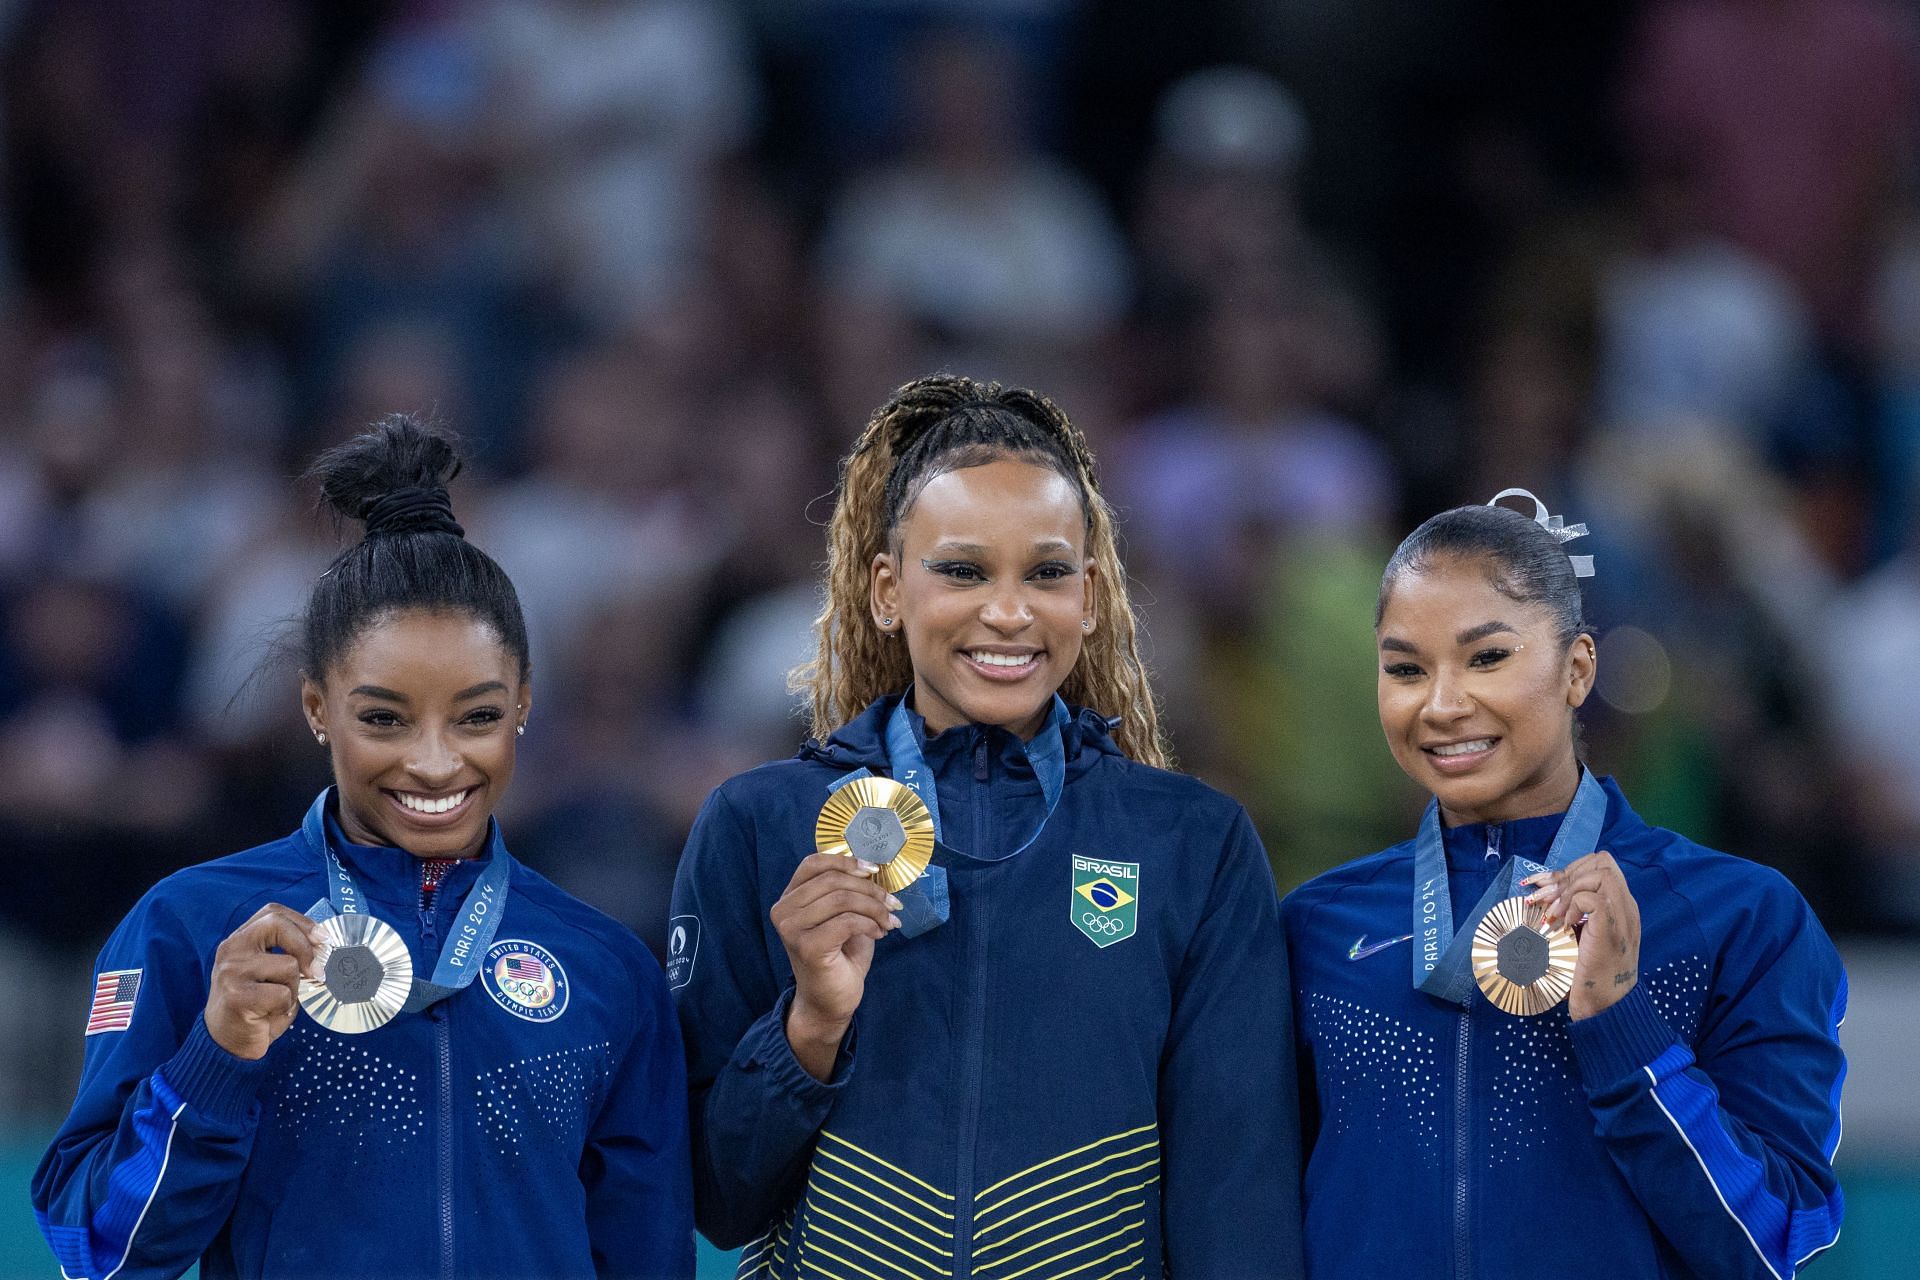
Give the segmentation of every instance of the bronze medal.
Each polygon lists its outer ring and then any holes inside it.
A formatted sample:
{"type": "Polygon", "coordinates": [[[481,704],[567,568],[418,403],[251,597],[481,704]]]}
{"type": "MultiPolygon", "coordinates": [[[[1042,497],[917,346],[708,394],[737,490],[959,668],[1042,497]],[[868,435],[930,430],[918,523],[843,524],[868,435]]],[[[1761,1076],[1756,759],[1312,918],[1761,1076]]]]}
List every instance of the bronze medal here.
{"type": "Polygon", "coordinates": [[[1549,927],[1543,921],[1543,907],[1518,896],[1499,902],[1484,915],[1474,931],[1471,956],[1473,976],[1487,999],[1507,1013],[1526,1017],[1550,1010],[1570,993],[1578,946],[1572,930],[1563,923],[1549,927]]]}

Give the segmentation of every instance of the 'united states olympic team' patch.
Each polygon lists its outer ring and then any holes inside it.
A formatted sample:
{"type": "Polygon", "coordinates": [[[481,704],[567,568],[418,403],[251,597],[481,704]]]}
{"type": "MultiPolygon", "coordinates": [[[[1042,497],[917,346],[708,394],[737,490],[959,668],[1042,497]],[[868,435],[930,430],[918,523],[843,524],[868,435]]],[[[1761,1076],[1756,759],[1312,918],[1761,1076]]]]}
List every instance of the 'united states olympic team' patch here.
{"type": "Polygon", "coordinates": [[[531,1022],[549,1022],[563,1015],[569,1001],[570,987],[568,978],[558,960],[544,948],[527,940],[510,939],[497,942],[488,950],[481,972],[481,982],[494,1001],[515,1016],[531,1022]]]}

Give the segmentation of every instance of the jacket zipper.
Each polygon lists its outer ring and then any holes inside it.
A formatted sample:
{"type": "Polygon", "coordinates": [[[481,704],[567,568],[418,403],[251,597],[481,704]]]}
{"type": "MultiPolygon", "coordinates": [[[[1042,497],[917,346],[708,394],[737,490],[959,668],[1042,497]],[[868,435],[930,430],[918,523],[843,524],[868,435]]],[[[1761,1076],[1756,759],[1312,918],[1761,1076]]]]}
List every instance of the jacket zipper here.
{"type": "Polygon", "coordinates": [[[1454,1275],[1457,1280],[1472,1280],[1469,1239],[1469,1135],[1470,1113],[1468,1088],[1471,1021],[1470,1013],[1464,1007],[1459,1014],[1457,1045],[1455,1089],[1455,1141],[1454,1232],[1455,1248],[1454,1275]]]}
{"type": "MultiPolygon", "coordinates": [[[[962,970],[968,977],[962,1036],[966,1048],[962,1078],[962,1109],[956,1165],[955,1201],[954,1276],[970,1275],[971,1261],[974,1162],[980,1115],[980,1088],[985,1046],[986,996],[984,955],[987,924],[985,909],[987,895],[975,894],[968,899],[968,920],[964,937],[962,970]]],[[[990,806],[987,730],[974,728],[974,797],[971,847],[984,850],[990,806]]]]}
{"type": "MultiPolygon", "coordinates": [[[[446,1001],[441,1001],[426,1011],[432,1023],[437,1067],[437,1108],[439,1127],[437,1147],[437,1203],[439,1223],[439,1273],[443,1280],[455,1280],[453,1185],[454,1164],[450,1035],[446,1001]]],[[[437,920],[427,879],[427,867],[422,863],[420,909],[423,956],[434,956],[437,951],[437,920]]]]}
{"type": "MultiPolygon", "coordinates": [[[[1455,1134],[1454,1153],[1454,1274],[1457,1280],[1471,1280],[1469,1160],[1471,1111],[1469,1088],[1471,1037],[1470,1004],[1460,1010],[1457,1033],[1454,1111],[1455,1134]]],[[[1497,864],[1502,854],[1501,825],[1493,824],[1488,827],[1484,861],[1497,864]]]]}

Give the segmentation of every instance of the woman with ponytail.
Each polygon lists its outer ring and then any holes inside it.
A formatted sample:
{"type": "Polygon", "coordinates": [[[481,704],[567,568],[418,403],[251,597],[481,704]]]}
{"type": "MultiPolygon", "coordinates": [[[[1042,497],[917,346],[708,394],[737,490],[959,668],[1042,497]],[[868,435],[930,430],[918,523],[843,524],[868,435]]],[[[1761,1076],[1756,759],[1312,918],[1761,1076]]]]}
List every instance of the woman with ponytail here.
{"type": "Polygon", "coordinates": [[[1084,439],[1052,403],[1033,392],[940,375],[906,385],[875,414],[841,469],[815,660],[798,674],[811,699],[814,736],[794,759],[758,768],[719,787],[696,822],[676,885],[668,970],[689,1052],[697,1223],[720,1246],[744,1246],[740,1275],[779,1277],[1280,1277],[1299,1273],[1298,1162],[1287,985],[1273,884],[1258,840],[1240,807],[1196,781],[1169,772],[1111,523],[1084,439]]]}
{"type": "Polygon", "coordinates": [[[1561,545],[1583,534],[1522,490],[1507,490],[1487,505],[1451,508],[1408,535],[1384,568],[1376,614],[1378,714],[1393,758],[1433,798],[1413,838],[1330,871],[1292,892],[1283,906],[1300,1024],[1302,1103],[1308,1129],[1305,1204],[1309,1275],[1672,1280],[1786,1280],[1836,1239],[1843,1208],[1831,1161],[1839,1140],[1847,982],[1839,957],[1800,893],[1779,873],[1645,823],[1615,781],[1589,770],[1579,746],[1577,714],[1595,683],[1598,654],[1577,583],[1594,565],[1561,545]],[[1511,495],[1534,502],[1533,516],[1495,504],[1511,495]]]}
{"type": "Polygon", "coordinates": [[[78,1099],[33,1179],[39,1222],[67,1277],[175,1277],[198,1261],[202,1277],[691,1277],[693,1264],[682,1048],[661,970],[635,937],[512,859],[495,820],[533,704],[527,634],[514,586],[491,558],[465,540],[446,491],[460,464],[449,438],[398,416],[321,457],[314,469],[327,505],[366,531],[314,584],[299,631],[301,705],[336,778],[288,838],[176,873],[151,890],[110,938],[99,962],[78,1099]]]}

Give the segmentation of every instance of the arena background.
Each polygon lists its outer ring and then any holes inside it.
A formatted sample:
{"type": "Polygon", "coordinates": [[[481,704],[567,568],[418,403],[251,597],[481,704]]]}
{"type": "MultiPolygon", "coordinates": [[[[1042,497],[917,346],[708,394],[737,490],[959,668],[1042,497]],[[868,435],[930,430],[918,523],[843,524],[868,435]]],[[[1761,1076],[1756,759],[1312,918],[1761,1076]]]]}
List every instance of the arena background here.
{"type": "Polygon", "coordinates": [[[1816,1275],[1904,1273],[1920,1243],[1920,1115],[1909,1090],[1920,1038],[1920,325],[1920,45],[1911,0],[1679,0],[1594,6],[1459,0],[337,0],[0,0],[0,837],[8,859],[0,991],[0,1275],[50,1275],[25,1183],[74,1086],[93,951],[142,890],[171,869],[284,833],[326,778],[269,643],[338,544],[294,478],[315,451],[389,410],[428,410],[467,435],[477,460],[454,495],[460,519],[518,580],[533,624],[539,704],[504,821],[517,853],[659,945],[681,836],[710,786],[800,738],[783,671],[806,653],[834,459],[895,384],[936,368],[1040,386],[1075,416],[1102,455],[1180,760],[1254,812],[1282,887],[1404,835],[1419,809],[1379,738],[1369,623],[1378,570],[1398,536],[1433,510],[1524,484],[1591,529],[1602,676],[1584,723],[1590,759],[1623,779],[1645,816],[1787,871],[1840,941],[1852,974],[1843,1237],[1816,1275]]]}

